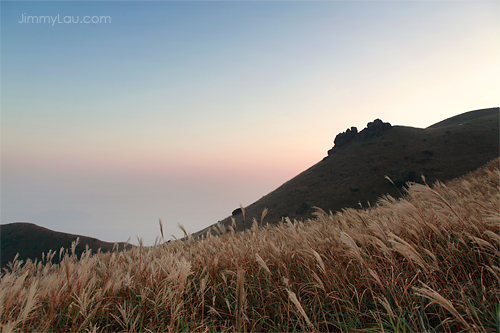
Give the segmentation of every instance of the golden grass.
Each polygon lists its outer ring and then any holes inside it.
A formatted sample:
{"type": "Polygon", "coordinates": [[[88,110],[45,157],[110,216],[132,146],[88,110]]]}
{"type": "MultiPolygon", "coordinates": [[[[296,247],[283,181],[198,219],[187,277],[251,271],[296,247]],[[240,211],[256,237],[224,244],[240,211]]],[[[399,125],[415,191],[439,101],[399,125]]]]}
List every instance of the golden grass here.
{"type": "Polygon", "coordinates": [[[292,222],[288,219],[277,226],[262,225],[267,211],[263,212],[260,223],[255,220],[252,229],[237,233],[220,225],[204,239],[196,240],[181,226],[186,235],[185,239],[165,243],[160,220],[161,239],[152,247],[140,246],[124,252],[98,253],[87,251],[79,259],[75,254],[76,242],[70,251],[61,250],[61,265],[50,263],[51,252],[44,257],[44,262],[21,262],[16,260],[2,273],[0,283],[0,328],[3,332],[26,331],[103,332],[128,331],[161,332],[178,331],[308,331],[331,332],[369,331],[440,332],[498,332],[500,301],[500,173],[498,159],[473,173],[445,184],[438,183],[431,187],[412,183],[405,198],[397,200],[388,196],[380,199],[376,206],[363,210],[346,209],[334,215],[318,209],[314,220],[292,222]]]}

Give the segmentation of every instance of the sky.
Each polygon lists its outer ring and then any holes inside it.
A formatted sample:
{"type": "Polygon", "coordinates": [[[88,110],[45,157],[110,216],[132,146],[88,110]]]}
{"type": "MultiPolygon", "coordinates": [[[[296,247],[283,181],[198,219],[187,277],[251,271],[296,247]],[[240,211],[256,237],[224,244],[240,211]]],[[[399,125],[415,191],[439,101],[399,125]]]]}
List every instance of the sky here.
{"type": "Polygon", "coordinates": [[[161,217],[166,238],[183,236],[179,223],[193,233],[230,215],[240,204],[246,207],[326,156],[336,135],[354,125],[361,129],[377,117],[392,124],[422,128],[465,111],[500,106],[500,1],[488,1],[87,1],[1,1],[1,223],[29,222],[58,231],[94,237],[110,242],[142,239],[150,246],[160,234],[158,221],[161,217]]]}

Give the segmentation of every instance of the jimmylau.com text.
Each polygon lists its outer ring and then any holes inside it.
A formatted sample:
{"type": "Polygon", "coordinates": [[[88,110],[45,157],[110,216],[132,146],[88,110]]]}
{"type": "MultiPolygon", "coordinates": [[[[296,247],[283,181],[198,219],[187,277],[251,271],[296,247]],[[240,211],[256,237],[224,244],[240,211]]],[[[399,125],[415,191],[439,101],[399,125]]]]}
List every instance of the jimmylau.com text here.
{"type": "Polygon", "coordinates": [[[56,23],[58,24],[65,23],[63,24],[74,23],[84,23],[88,24],[111,23],[111,16],[83,16],[80,20],[80,16],[61,16],[58,14],[55,16],[29,16],[23,13],[21,19],[18,23],[25,24],[51,24],[53,27],[56,23]]]}

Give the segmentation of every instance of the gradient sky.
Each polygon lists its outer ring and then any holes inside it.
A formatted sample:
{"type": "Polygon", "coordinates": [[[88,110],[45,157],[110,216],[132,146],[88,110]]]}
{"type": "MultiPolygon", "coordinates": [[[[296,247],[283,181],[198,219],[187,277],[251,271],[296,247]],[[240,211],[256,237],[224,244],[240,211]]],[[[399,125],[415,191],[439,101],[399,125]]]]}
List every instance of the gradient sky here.
{"type": "Polygon", "coordinates": [[[107,241],[124,241],[141,237],[150,245],[159,234],[158,218],[162,218],[166,235],[182,236],[176,224],[181,223],[192,233],[228,216],[234,208],[251,204],[297,174],[321,160],[332,146],[336,134],[354,125],[361,129],[376,117],[396,125],[423,127],[463,112],[500,105],[500,1],[331,1],[321,2],[281,1],[125,2],[103,1],[81,2],[1,2],[1,224],[26,220],[54,230],[95,237],[107,241]],[[109,16],[112,23],[21,23],[27,16],[66,17],[109,16]]]}

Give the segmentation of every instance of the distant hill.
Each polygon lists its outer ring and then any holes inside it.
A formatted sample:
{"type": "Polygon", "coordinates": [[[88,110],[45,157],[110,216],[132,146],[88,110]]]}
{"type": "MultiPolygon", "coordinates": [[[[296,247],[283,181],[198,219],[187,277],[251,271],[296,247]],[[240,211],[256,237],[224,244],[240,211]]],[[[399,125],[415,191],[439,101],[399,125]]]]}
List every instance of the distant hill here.
{"type": "MultiPolygon", "coordinates": [[[[263,223],[277,223],[286,217],[295,219],[312,217],[315,207],[334,212],[347,207],[357,207],[375,203],[380,196],[387,194],[398,197],[407,181],[421,182],[421,175],[425,176],[426,182],[430,184],[438,180],[447,181],[465,174],[481,166],[500,155],[499,118],[499,107],[467,112],[444,120],[424,129],[402,126],[383,125],[381,121],[370,123],[367,128],[359,132],[354,127],[336,136],[334,148],[329,151],[327,157],[244,209],[245,215],[238,209],[234,210],[232,216],[236,222],[237,230],[243,230],[251,227],[253,218],[260,222],[263,210],[269,208],[263,223]],[[390,177],[391,183],[384,176],[390,177]]],[[[194,234],[195,238],[207,233],[215,224],[194,234]]],[[[231,225],[231,215],[219,222],[226,226],[231,225]]]]}
{"type": "Polygon", "coordinates": [[[428,127],[430,129],[448,126],[457,125],[472,125],[468,122],[475,122],[482,121],[483,126],[485,122],[492,122],[496,119],[498,122],[499,114],[499,108],[490,108],[488,109],[484,109],[466,112],[439,122],[428,127]]]}
{"type": "MultiPolygon", "coordinates": [[[[80,256],[87,246],[95,253],[99,248],[103,252],[109,252],[113,250],[114,243],[104,242],[94,238],[76,235],[54,231],[31,223],[18,222],[14,223],[0,225],[1,247],[1,267],[4,268],[9,262],[13,260],[16,254],[19,253],[18,259],[24,261],[28,258],[32,260],[38,259],[39,262],[42,258],[42,253],[48,254],[49,250],[58,252],[53,258],[52,262],[57,263],[59,259],[59,250],[63,247],[70,250],[72,242],[79,238],[79,244],[74,252],[80,256]]],[[[118,250],[123,250],[125,246],[132,247],[124,243],[118,243],[118,250]]]]}

